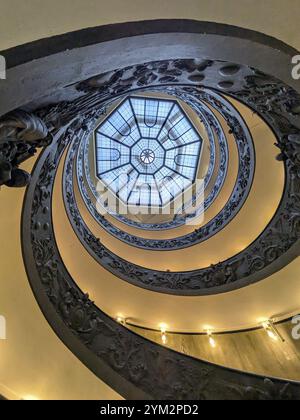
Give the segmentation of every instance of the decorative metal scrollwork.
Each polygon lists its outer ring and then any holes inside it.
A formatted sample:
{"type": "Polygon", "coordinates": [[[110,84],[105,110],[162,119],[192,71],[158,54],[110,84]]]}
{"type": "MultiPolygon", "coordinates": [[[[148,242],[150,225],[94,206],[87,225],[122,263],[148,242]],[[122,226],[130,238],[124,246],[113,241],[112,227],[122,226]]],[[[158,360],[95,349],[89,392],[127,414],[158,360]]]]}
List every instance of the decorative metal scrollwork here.
{"type": "MultiPolygon", "coordinates": [[[[96,259],[105,267],[114,274],[127,281],[139,286],[164,293],[183,294],[198,294],[225,290],[260,280],[265,274],[265,269],[269,269],[275,261],[285,256],[283,264],[290,258],[294,258],[294,253],[289,254],[290,250],[298,241],[300,236],[299,225],[300,216],[299,209],[299,203],[300,179],[298,175],[298,155],[297,142],[294,141],[289,153],[289,158],[285,159],[286,171],[286,186],[284,196],[280,207],[270,224],[259,238],[244,251],[228,260],[204,269],[187,272],[161,272],[134,265],[120,258],[104,247],[99,240],[92,235],[78,213],[76,203],[70,186],[66,186],[65,196],[68,210],[73,222],[73,226],[81,241],[96,259]]],[[[273,108],[271,112],[264,108],[262,115],[260,106],[257,111],[271,126],[277,135],[279,147],[287,149],[285,145],[292,134],[294,140],[300,131],[289,118],[289,114],[294,119],[293,113],[288,114],[289,103],[295,103],[297,97],[296,93],[277,80],[264,76],[263,81],[266,85],[264,97],[268,103],[275,94],[280,97],[272,101],[280,106],[280,111],[273,108]],[[281,115],[278,122],[276,115],[281,115]]],[[[263,85],[262,81],[256,88],[249,88],[249,79],[245,78],[245,89],[233,95],[247,104],[246,98],[253,97],[255,90],[259,99],[262,93],[263,85]]],[[[232,130],[236,133],[237,138],[241,138],[242,134],[237,125],[234,117],[230,117],[232,130]]],[[[195,87],[186,87],[186,92],[190,93],[195,87]]],[[[253,106],[253,99],[248,101],[248,105],[253,106]]],[[[262,77],[260,72],[258,77],[262,77]]]]}
{"type": "Polygon", "coordinates": [[[51,216],[51,197],[56,170],[63,152],[75,133],[83,125],[76,122],[57,138],[41,157],[26,196],[23,218],[23,251],[30,280],[39,299],[43,300],[43,310],[53,327],[58,330],[65,343],[71,347],[74,353],[86,358],[86,362],[90,368],[126,398],[138,399],[205,400],[215,399],[250,400],[291,400],[300,399],[300,386],[294,383],[268,379],[230,370],[191,358],[155,344],[133,333],[111,319],[95,306],[88,295],[79,290],[63,264],[56,245],[51,216]],[[62,323],[69,334],[62,335],[62,323]],[[47,302],[42,296],[47,294],[47,302]]]}
{"type": "MultiPolygon", "coordinates": [[[[82,167],[78,168],[79,186],[85,201],[94,218],[110,233],[119,239],[130,244],[144,249],[163,250],[170,250],[179,249],[195,245],[208,239],[222,229],[231,221],[242,206],[246,199],[252,183],[254,173],[255,161],[255,155],[251,136],[245,125],[239,115],[231,105],[227,104],[225,100],[217,95],[199,91],[195,87],[192,92],[187,93],[184,88],[176,87],[178,88],[169,88],[168,92],[184,100],[189,103],[203,98],[210,104],[214,104],[227,121],[230,130],[234,131],[234,135],[239,153],[239,173],[233,193],[221,212],[212,221],[193,232],[184,236],[168,240],[153,240],[135,236],[122,231],[117,228],[104,217],[100,215],[88,195],[83,180],[82,167]]],[[[209,197],[205,200],[204,207],[206,210],[214,199],[224,181],[224,176],[227,169],[227,156],[226,145],[224,151],[224,140],[221,131],[216,131],[220,134],[221,156],[222,156],[219,174],[216,185],[209,197]]],[[[64,179],[65,187],[69,192],[70,197],[73,180],[73,171],[66,169],[64,179]]],[[[79,144],[80,139],[76,136],[75,141],[77,146],[71,149],[68,156],[68,160],[74,160],[79,144]]],[[[175,219],[173,222],[169,222],[168,226],[172,227],[181,226],[175,222],[179,219],[175,219]]],[[[183,218],[182,223],[186,223],[188,216],[183,218]]],[[[88,129],[84,136],[85,137],[89,135],[88,129]]],[[[93,130],[93,126],[90,126],[89,130],[93,130]]],[[[85,157],[79,155],[81,160],[85,157]]],[[[216,130],[221,130],[218,125],[216,130]]],[[[208,119],[211,114],[207,114],[208,119]]]]}
{"type": "Polygon", "coordinates": [[[126,398],[215,400],[219,399],[250,400],[300,400],[300,384],[268,379],[215,366],[177,353],[150,342],[131,332],[108,317],[78,287],[70,276],[61,258],[56,244],[52,221],[51,199],[55,175],[62,155],[76,132],[79,136],[86,129],[97,108],[106,100],[128,92],[153,86],[172,85],[186,85],[186,93],[197,84],[209,85],[206,81],[208,72],[218,65],[218,72],[229,79],[219,83],[219,88],[248,105],[270,124],[276,134],[280,151],[278,159],[284,162],[286,170],[286,185],[282,202],[274,218],[263,234],[245,251],[229,260],[195,273],[161,273],[135,266],[109,253],[103,246],[100,239],[93,237],[87,229],[66,191],[74,228],[79,237],[108,269],[128,281],[153,290],[170,293],[198,293],[209,290],[225,291],[228,286],[241,285],[241,280],[245,280],[246,284],[259,279],[274,262],[283,259],[287,261],[292,248],[297,245],[300,237],[300,190],[299,147],[300,125],[299,119],[300,97],[295,91],[278,80],[245,66],[205,60],[182,60],[141,64],[95,77],[78,85],[78,92],[87,94],[72,102],[45,108],[38,113],[48,126],[59,131],[52,145],[45,150],[38,162],[27,192],[24,208],[22,228],[23,254],[32,287],[45,315],[56,332],[80,359],[103,380],[126,398]],[[238,79],[234,82],[234,74],[238,74],[238,79]]]}
{"type": "Polygon", "coordinates": [[[52,139],[44,122],[39,118],[33,114],[29,114],[23,111],[16,111],[3,118],[0,122],[0,186],[5,185],[9,187],[24,187],[30,183],[30,174],[19,168],[19,165],[31,157],[36,153],[37,149],[49,145],[52,139]]]}

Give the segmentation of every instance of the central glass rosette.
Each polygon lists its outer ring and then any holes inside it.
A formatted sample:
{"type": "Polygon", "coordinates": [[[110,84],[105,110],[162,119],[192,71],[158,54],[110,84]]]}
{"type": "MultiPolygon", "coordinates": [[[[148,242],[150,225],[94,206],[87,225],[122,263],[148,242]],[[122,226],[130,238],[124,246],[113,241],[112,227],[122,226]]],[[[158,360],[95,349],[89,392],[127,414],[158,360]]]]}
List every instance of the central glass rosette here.
{"type": "Polygon", "coordinates": [[[142,152],[140,156],[141,162],[145,164],[150,164],[154,162],[155,158],[155,154],[153,150],[147,149],[142,152]]]}
{"type": "Polygon", "coordinates": [[[197,175],[203,141],[200,135],[180,105],[176,100],[159,99],[150,97],[140,97],[136,96],[126,98],[107,116],[97,128],[95,132],[96,164],[96,176],[124,205],[142,207],[163,207],[175,200],[178,196],[195,183],[197,175]]]}

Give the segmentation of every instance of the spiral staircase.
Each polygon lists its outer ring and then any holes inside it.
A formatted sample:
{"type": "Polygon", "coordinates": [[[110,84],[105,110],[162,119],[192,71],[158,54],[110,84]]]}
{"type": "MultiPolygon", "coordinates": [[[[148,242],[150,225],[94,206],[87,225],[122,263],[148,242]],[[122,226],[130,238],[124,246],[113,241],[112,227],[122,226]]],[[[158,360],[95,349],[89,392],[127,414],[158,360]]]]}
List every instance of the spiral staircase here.
{"type": "MultiPolygon", "coordinates": [[[[0,168],[1,196],[14,206],[21,222],[21,234],[17,229],[24,267],[32,292],[27,287],[40,323],[46,319],[51,328],[51,340],[59,338],[61,354],[69,349],[72,360],[84,365],[83,384],[88,398],[92,380],[112,390],[111,398],[170,400],[253,400],[300,399],[300,343],[292,338],[292,317],[299,313],[300,165],[300,83],[291,77],[291,59],[298,51],[280,41],[260,33],[227,25],[195,21],[169,19],[109,25],[48,38],[4,51],[8,66],[8,79],[1,85],[0,168]],[[120,212],[120,206],[131,204],[148,212],[120,212]],[[118,178],[125,173],[128,192],[118,178]],[[146,189],[137,188],[137,179],[141,179],[146,189]],[[158,186],[156,193],[150,184],[150,177],[158,186]]],[[[63,364],[58,352],[49,356],[54,364],[63,364]]],[[[30,332],[31,339],[37,340],[38,333],[30,332]]]]}

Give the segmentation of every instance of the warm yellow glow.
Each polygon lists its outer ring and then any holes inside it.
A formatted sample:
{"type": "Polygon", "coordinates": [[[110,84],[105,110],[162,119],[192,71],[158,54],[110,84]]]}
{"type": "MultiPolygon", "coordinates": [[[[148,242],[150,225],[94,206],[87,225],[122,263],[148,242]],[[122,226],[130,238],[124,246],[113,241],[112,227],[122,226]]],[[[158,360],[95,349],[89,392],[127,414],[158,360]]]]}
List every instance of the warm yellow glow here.
{"type": "Polygon", "coordinates": [[[262,323],[262,325],[266,332],[269,338],[273,339],[272,340],[277,342],[280,341],[284,342],[284,340],[279,333],[276,328],[273,324],[272,321],[267,321],[262,323]]]}
{"type": "Polygon", "coordinates": [[[278,337],[273,331],[269,330],[268,329],[267,333],[270,338],[275,341],[278,341],[279,339],[278,337]]]}
{"type": "Polygon", "coordinates": [[[207,333],[209,339],[209,343],[212,348],[216,348],[217,344],[216,345],[216,340],[213,338],[212,333],[213,332],[209,331],[207,333]]]}
{"type": "Polygon", "coordinates": [[[161,323],[159,326],[160,330],[162,333],[166,333],[167,329],[168,329],[168,325],[164,323],[161,323]]]}
{"type": "Polygon", "coordinates": [[[159,326],[161,332],[161,336],[162,342],[165,346],[167,343],[167,335],[166,333],[168,328],[167,324],[163,323],[162,322],[159,326]]]}
{"type": "Polygon", "coordinates": [[[162,340],[162,342],[165,346],[167,343],[167,336],[165,332],[162,332],[161,336],[162,340]]]}
{"type": "Polygon", "coordinates": [[[257,318],[257,324],[264,327],[264,325],[268,322],[268,318],[264,317],[261,317],[257,318]]]}
{"type": "Polygon", "coordinates": [[[25,395],[23,398],[23,400],[28,401],[35,401],[39,400],[36,396],[32,395],[25,395]]]}
{"type": "Polygon", "coordinates": [[[216,348],[216,341],[211,337],[209,337],[209,341],[210,345],[212,348],[216,348]]]}
{"type": "Polygon", "coordinates": [[[213,327],[210,325],[204,325],[203,328],[202,332],[203,331],[207,333],[207,334],[212,332],[213,330],[214,332],[214,327],[213,327]]]}
{"type": "Polygon", "coordinates": [[[119,315],[116,317],[116,321],[121,324],[124,325],[126,323],[126,319],[123,317],[125,316],[119,315]]]}

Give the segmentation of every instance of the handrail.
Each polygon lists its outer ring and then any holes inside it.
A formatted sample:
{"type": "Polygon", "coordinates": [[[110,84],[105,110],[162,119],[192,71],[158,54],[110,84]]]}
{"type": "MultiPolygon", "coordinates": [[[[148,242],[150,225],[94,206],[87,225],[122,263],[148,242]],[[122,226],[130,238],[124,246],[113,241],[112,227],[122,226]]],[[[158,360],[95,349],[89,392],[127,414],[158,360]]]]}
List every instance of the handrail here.
{"type": "Polygon", "coordinates": [[[46,149],[36,164],[31,184],[27,190],[22,217],[22,234],[23,254],[28,277],[38,302],[46,318],[57,334],[81,361],[110,386],[126,398],[131,399],[170,399],[179,400],[183,399],[208,400],[226,399],[243,400],[259,399],[263,400],[284,399],[300,399],[300,383],[288,382],[251,375],[218,366],[183,355],[153,343],[128,330],[105,314],[90,301],[88,296],[81,291],[74,282],[61,259],[56,243],[52,222],[51,200],[55,175],[63,152],[67,146],[76,127],[72,126],[60,130],[51,146],[46,149]]]}

